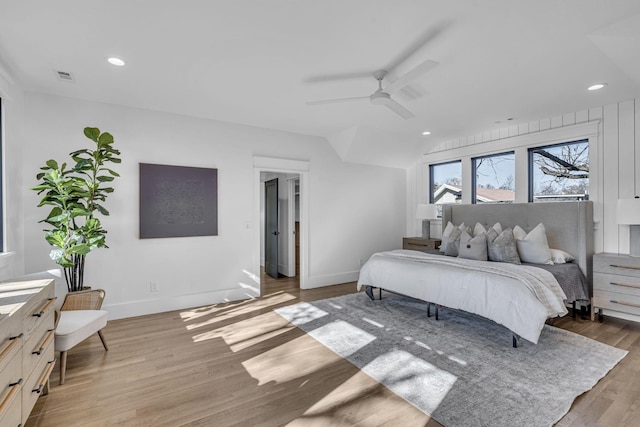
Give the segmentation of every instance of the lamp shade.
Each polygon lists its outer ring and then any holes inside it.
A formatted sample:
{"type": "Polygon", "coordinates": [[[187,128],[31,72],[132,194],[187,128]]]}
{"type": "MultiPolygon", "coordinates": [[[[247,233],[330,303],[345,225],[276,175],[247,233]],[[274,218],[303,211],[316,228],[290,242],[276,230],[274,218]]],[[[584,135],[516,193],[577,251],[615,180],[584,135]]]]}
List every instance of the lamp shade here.
{"type": "Polygon", "coordinates": [[[418,204],[416,211],[416,219],[435,219],[437,216],[437,212],[436,205],[432,204],[418,204]]]}
{"type": "Polygon", "coordinates": [[[640,198],[634,198],[630,199],[619,199],[617,203],[617,223],[620,224],[636,225],[640,225],[640,198]]]}

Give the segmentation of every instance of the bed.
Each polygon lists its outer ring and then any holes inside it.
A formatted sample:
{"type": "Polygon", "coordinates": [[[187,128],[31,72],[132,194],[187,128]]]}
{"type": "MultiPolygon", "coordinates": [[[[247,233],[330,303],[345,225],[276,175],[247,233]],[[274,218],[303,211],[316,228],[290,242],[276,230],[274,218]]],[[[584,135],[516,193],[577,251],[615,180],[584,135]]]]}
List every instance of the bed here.
{"type": "Polygon", "coordinates": [[[366,287],[367,293],[372,298],[372,289],[377,288],[415,298],[438,305],[462,310],[488,318],[508,328],[514,334],[513,344],[517,345],[517,336],[536,344],[545,321],[567,314],[566,304],[578,302],[582,305],[588,305],[592,290],[591,267],[593,248],[593,207],[590,201],[577,202],[563,202],[472,205],[443,205],[443,228],[450,222],[454,224],[482,224],[487,228],[498,222],[505,228],[518,225],[528,231],[540,223],[544,224],[549,247],[566,251],[575,257],[573,265],[568,267],[578,271],[584,281],[580,286],[572,286],[570,281],[560,286],[553,270],[561,267],[524,264],[518,265],[488,261],[460,260],[454,257],[402,250],[375,253],[361,269],[357,290],[366,287]]]}

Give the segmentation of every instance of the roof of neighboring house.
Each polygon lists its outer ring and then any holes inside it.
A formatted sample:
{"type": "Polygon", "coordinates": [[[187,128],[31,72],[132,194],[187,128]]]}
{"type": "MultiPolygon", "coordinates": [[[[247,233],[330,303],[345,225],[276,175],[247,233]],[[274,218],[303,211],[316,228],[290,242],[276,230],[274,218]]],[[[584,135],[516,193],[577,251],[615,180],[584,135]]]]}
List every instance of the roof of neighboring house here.
{"type": "MultiPolygon", "coordinates": [[[[476,194],[478,201],[484,202],[505,201],[515,201],[515,192],[510,190],[500,189],[478,188],[476,190],[476,194]]],[[[434,198],[436,202],[447,192],[459,194],[461,191],[461,187],[449,184],[443,184],[438,188],[434,194],[434,198]]]]}

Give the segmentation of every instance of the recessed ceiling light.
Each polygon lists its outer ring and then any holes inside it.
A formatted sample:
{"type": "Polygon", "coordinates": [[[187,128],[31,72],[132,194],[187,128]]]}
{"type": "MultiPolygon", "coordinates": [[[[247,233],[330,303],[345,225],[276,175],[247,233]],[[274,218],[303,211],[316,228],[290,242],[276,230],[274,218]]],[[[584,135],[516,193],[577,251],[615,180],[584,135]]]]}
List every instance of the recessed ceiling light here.
{"type": "Polygon", "coordinates": [[[429,135],[432,133],[429,131],[426,131],[422,132],[422,135],[429,135]]]}
{"type": "Polygon", "coordinates": [[[603,88],[608,84],[606,83],[598,83],[588,87],[589,92],[590,91],[593,91],[598,90],[603,88]]]}
{"type": "Polygon", "coordinates": [[[106,60],[111,64],[117,66],[124,66],[125,64],[125,63],[122,59],[115,57],[111,57],[106,60]]]}

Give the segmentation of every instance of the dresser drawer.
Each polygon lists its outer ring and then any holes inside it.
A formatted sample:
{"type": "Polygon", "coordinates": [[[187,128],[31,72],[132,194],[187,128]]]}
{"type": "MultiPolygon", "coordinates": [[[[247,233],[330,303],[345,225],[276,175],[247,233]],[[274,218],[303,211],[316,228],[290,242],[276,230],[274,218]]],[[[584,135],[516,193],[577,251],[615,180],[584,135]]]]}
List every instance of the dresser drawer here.
{"type": "Polygon", "coordinates": [[[23,367],[25,373],[31,372],[43,357],[44,358],[52,359],[53,350],[51,350],[51,355],[47,355],[47,349],[53,345],[55,332],[54,325],[53,313],[49,313],[40,323],[36,329],[33,332],[23,347],[24,360],[23,367]]]}
{"type": "Polygon", "coordinates": [[[433,250],[438,248],[440,244],[440,240],[434,239],[410,238],[403,238],[403,249],[420,251],[433,250]]]}
{"type": "Polygon", "coordinates": [[[4,318],[0,325],[0,370],[1,372],[16,354],[22,354],[21,348],[22,349],[24,341],[24,334],[22,334],[22,323],[15,316],[4,318]]]}
{"type": "Polygon", "coordinates": [[[24,323],[24,332],[28,339],[35,333],[42,324],[44,319],[53,315],[55,299],[47,296],[46,298],[39,298],[38,304],[33,305],[25,312],[24,323]]]}
{"type": "Polygon", "coordinates": [[[624,294],[640,296],[640,277],[609,274],[597,272],[593,272],[593,284],[594,290],[597,289],[624,294]]]}
{"type": "Polygon", "coordinates": [[[39,361],[34,370],[30,374],[29,378],[24,382],[22,392],[22,418],[26,421],[38,398],[42,393],[55,364],[55,360],[53,356],[53,343],[47,350],[47,356],[39,361]]]}
{"type": "Polygon", "coordinates": [[[4,370],[0,371],[0,402],[8,401],[11,397],[17,393],[13,390],[16,388],[21,389],[21,384],[25,381],[22,377],[22,360],[21,355],[17,355],[10,360],[9,360],[4,370]]]}
{"type": "Polygon", "coordinates": [[[623,255],[606,254],[608,255],[598,254],[593,257],[593,271],[595,272],[619,275],[640,277],[640,258],[623,255]]]}
{"type": "Polygon", "coordinates": [[[21,394],[20,385],[15,385],[10,388],[0,402],[0,426],[13,427],[17,427],[22,425],[21,400],[21,394]]]}
{"type": "Polygon", "coordinates": [[[593,305],[598,308],[612,310],[636,315],[640,316],[640,296],[636,295],[631,295],[594,289],[593,305]]]}

